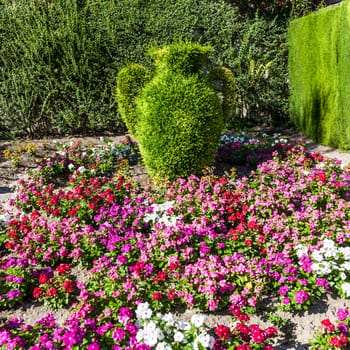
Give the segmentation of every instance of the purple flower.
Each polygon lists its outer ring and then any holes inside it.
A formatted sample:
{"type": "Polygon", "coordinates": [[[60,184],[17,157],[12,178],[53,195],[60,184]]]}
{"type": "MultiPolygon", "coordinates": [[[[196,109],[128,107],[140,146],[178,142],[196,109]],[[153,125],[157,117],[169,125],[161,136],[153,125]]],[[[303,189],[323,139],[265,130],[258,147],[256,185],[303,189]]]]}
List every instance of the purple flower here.
{"type": "Polygon", "coordinates": [[[128,320],[132,318],[133,316],[133,314],[130,308],[126,307],[121,307],[118,314],[118,319],[121,323],[126,324],[128,320]]]}
{"type": "Polygon", "coordinates": [[[290,299],[287,297],[286,296],[283,300],[283,304],[287,305],[290,304],[290,299]]]}
{"type": "Polygon", "coordinates": [[[309,299],[309,293],[307,292],[302,290],[298,290],[294,296],[295,301],[299,304],[301,304],[305,302],[309,299]]]}
{"type": "Polygon", "coordinates": [[[340,308],[337,310],[337,314],[338,320],[340,320],[341,321],[346,319],[349,315],[350,314],[350,310],[346,308],[340,308]]]}
{"type": "Polygon", "coordinates": [[[124,337],[126,332],[125,331],[123,328],[117,327],[119,328],[116,328],[112,336],[114,341],[119,342],[121,342],[124,337]]]}
{"type": "Polygon", "coordinates": [[[344,323],[339,323],[337,326],[339,330],[342,334],[347,335],[349,330],[348,331],[348,326],[344,323]]]}
{"type": "Polygon", "coordinates": [[[10,300],[18,297],[21,295],[21,291],[18,289],[14,290],[12,290],[7,293],[7,297],[9,301],[10,300]]]}
{"type": "Polygon", "coordinates": [[[3,345],[7,343],[11,338],[11,333],[5,330],[0,330],[0,345],[3,345]]]}
{"type": "Polygon", "coordinates": [[[289,286],[281,286],[279,290],[279,294],[281,295],[285,295],[287,294],[289,290],[289,286]]]}
{"type": "Polygon", "coordinates": [[[89,344],[87,348],[87,350],[100,350],[101,348],[100,344],[98,342],[94,341],[94,342],[89,344]]]}

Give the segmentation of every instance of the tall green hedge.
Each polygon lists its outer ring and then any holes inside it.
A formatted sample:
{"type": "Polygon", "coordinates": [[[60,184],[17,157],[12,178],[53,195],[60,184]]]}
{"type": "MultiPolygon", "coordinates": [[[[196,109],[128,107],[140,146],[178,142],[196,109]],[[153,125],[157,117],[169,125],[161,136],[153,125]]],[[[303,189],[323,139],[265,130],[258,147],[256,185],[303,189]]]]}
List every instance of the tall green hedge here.
{"type": "Polygon", "coordinates": [[[177,39],[189,39],[204,43],[211,43],[214,48],[214,56],[221,62],[226,60],[226,53],[231,47],[232,35],[239,22],[233,8],[223,1],[199,0],[182,0],[176,1],[164,0],[101,0],[97,1],[67,0],[0,0],[0,134],[35,136],[56,133],[62,134],[95,132],[104,130],[125,131],[114,100],[115,80],[119,69],[130,62],[139,62],[147,66],[151,63],[144,54],[150,46],[168,44],[177,39]]]}
{"type": "Polygon", "coordinates": [[[349,82],[350,70],[350,27],[349,23],[350,13],[350,1],[343,1],[340,5],[327,8],[291,22],[289,30],[289,69],[290,91],[290,108],[292,117],[298,127],[303,131],[305,135],[323,144],[350,150],[350,86],[349,82]]]}

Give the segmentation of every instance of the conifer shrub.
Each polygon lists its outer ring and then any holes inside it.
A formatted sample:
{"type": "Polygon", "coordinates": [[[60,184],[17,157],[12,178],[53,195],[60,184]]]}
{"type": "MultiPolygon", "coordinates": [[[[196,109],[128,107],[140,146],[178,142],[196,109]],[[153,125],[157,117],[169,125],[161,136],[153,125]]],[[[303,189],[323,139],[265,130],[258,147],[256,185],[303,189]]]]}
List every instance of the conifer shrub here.
{"type": "Polygon", "coordinates": [[[132,64],[127,66],[120,69],[117,76],[116,101],[117,101],[119,112],[128,130],[131,135],[135,135],[136,130],[137,118],[136,110],[135,99],[141,87],[150,79],[150,75],[149,70],[145,67],[139,64],[132,64]]]}
{"type": "MultiPolygon", "coordinates": [[[[149,53],[155,63],[155,69],[151,80],[141,89],[135,100],[136,110],[132,113],[135,117],[135,137],[139,143],[141,155],[148,171],[153,179],[166,179],[173,180],[179,177],[185,177],[193,173],[197,174],[213,161],[214,155],[224,124],[224,116],[223,111],[224,101],[233,101],[233,96],[228,97],[223,95],[223,103],[211,83],[212,75],[206,76],[203,71],[211,47],[191,42],[180,41],[173,44],[151,49],[149,53]]],[[[224,80],[225,92],[233,93],[233,74],[226,68],[220,76],[216,70],[214,76],[224,80]]],[[[131,77],[136,75],[125,76],[125,83],[119,75],[118,77],[119,84],[132,85],[131,77]]],[[[135,65],[129,68],[132,73],[135,65]]],[[[134,98],[132,93],[128,99],[134,98]]]]}

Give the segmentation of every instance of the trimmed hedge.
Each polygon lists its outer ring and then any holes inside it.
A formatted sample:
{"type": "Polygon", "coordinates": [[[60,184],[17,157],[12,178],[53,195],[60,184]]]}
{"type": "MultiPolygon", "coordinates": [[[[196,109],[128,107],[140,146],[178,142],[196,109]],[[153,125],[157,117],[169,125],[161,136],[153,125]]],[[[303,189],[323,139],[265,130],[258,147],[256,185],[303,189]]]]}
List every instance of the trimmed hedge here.
{"type": "Polygon", "coordinates": [[[200,174],[201,170],[210,165],[214,158],[215,153],[224,124],[220,98],[203,72],[203,67],[207,60],[207,55],[211,51],[211,47],[187,42],[179,42],[151,50],[150,55],[154,59],[156,68],[152,80],[144,86],[136,100],[137,119],[136,130],[136,139],[139,143],[140,151],[148,172],[156,182],[163,179],[173,180],[180,177],[186,177],[192,174],[200,174]]]}
{"type": "Polygon", "coordinates": [[[344,1],[338,6],[330,7],[291,22],[289,29],[289,60],[290,98],[290,111],[295,124],[302,130],[305,135],[323,144],[344,149],[350,149],[350,86],[349,82],[350,70],[350,49],[349,45],[350,39],[350,28],[349,24],[350,10],[350,1],[344,1]]]}
{"type": "Polygon", "coordinates": [[[117,109],[114,97],[115,78],[120,68],[131,62],[139,62],[148,67],[151,61],[144,54],[150,46],[167,44],[177,39],[187,39],[205,43],[211,43],[214,48],[213,56],[218,57],[224,62],[227,50],[231,47],[232,34],[239,23],[234,9],[223,1],[199,0],[160,1],[110,0],[91,1],[71,0],[57,0],[53,1],[41,0],[0,0],[0,134],[4,135],[36,137],[51,134],[93,133],[106,130],[125,132],[124,124],[117,109]]]}

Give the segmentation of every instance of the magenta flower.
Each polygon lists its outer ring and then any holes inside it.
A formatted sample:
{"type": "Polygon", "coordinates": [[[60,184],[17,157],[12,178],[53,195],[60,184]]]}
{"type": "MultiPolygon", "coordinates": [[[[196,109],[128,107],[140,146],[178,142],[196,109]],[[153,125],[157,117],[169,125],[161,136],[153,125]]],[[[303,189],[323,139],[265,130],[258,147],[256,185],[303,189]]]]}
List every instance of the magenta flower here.
{"type": "Polygon", "coordinates": [[[299,290],[298,290],[294,296],[295,301],[299,304],[302,304],[308,300],[309,300],[309,293],[307,291],[299,290]]]}
{"type": "Polygon", "coordinates": [[[348,318],[350,314],[350,310],[347,308],[339,308],[337,311],[337,316],[339,321],[342,321],[348,318]]]}

